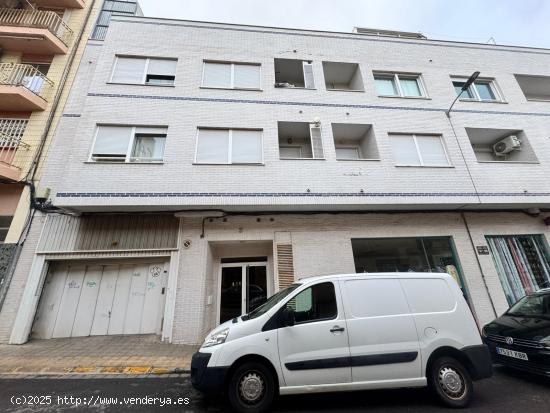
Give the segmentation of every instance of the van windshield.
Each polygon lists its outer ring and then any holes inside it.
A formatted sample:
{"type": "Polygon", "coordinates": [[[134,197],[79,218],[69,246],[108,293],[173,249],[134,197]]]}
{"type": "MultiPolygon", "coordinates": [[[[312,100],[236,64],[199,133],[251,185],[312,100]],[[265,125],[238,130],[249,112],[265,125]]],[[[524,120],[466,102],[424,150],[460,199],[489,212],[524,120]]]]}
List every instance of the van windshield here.
{"type": "Polygon", "coordinates": [[[522,299],[511,308],[507,313],[507,315],[519,317],[531,317],[550,318],[550,294],[545,294],[543,295],[537,295],[527,296],[522,299]]]}
{"type": "Polygon", "coordinates": [[[263,304],[255,309],[250,313],[243,316],[243,320],[253,319],[258,317],[266,313],[283,299],[291,293],[301,285],[299,284],[293,284],[288,287],[282,290],[275,294],[271,297],[263,304]]]}

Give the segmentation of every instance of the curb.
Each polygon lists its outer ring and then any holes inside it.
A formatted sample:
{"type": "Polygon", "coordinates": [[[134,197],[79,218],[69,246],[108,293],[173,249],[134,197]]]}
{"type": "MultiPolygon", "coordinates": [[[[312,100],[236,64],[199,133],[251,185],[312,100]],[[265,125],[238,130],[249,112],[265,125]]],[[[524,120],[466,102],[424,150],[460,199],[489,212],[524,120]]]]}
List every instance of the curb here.
{"type": "Polygon", "coordinates": [[[0,376],[57,376],[123,376],[146,376],[150,377],[155,376],[180,375],[189,375],[191,370],[183,368],[168,368],[149,366],[77,366],[69,368],[45,368],[38,371],[31,371],[25,370],[25,367],[20,367],[5,371],[0,371],[0,376]]]}

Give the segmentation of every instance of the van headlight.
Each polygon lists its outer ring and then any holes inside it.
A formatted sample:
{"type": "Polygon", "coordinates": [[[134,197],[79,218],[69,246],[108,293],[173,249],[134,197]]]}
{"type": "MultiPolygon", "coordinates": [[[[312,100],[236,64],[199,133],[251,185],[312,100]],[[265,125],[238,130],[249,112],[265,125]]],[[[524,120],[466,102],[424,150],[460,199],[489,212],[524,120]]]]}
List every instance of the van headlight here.
{"type": "Polygon", "coordinates": [[[203,347],[209,347],[221,344],[225,342],[229,332],[229,328],[227,328],[220,331],[213,333],[206,337],[206,338],[203,344],[203,347]]]}

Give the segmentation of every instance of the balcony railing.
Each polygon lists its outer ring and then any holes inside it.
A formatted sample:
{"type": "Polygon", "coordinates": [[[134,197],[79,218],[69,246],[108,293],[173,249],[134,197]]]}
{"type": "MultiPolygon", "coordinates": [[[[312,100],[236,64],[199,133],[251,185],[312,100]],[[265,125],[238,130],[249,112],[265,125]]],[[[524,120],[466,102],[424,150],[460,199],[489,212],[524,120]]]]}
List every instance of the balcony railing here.
{"type": "Polygon", "coordinates": [[[59,15],[52,11],[46,11],[31,9],[16,9],[0,8],[0,26],[8,26],[27,27],[43,29],[47,29],[52,33],[67,46],[68,46],[73,35],[73,31],[69,27],[59,16],[59,15]]]}
{"type": "Polygon", "coordinates": [[[13,137],[0,132],[0,177],[6,177],[13,180],[17,180],[22,167],[23,163],[27,161],[27,156],[20,151],[29,151],[31,146],[21,141],[21,139],[17,137],[13,137]]]}
{"type": "Polygon", "coordinates": [[[54,83],[34,67],[32,65],[7,63],[0,63],[0,85],[13,86],[20,86],[25,88],[47,101],[54,87],[54,83]]]}

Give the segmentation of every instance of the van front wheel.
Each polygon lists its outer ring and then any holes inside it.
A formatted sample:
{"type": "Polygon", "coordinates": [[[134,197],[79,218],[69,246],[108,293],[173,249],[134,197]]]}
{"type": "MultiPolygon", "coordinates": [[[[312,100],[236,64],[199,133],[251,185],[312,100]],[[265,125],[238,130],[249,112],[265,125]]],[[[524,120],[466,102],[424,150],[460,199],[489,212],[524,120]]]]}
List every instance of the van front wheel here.
{"type": "Polygon", "coordinates": [[[466,407],[471,401],[473,394],[473,384],[467,369],[457,360],[451,357],[441,357],[434,362],[431,367],[428,378],[430,387],[435,394],[442,402],[448,406],[458,408],[466,407]]]}
{"type": "Polygon", "coordinates": [[[243,413],[258,413],[265,412],[271,405],[274,399],[275,393],[275,382],[271,372],[264,364],[253,362],[249,362],[238,367],[233,373],[229,382],[227,395],[232,407],[236,412],[243,413]]]}

